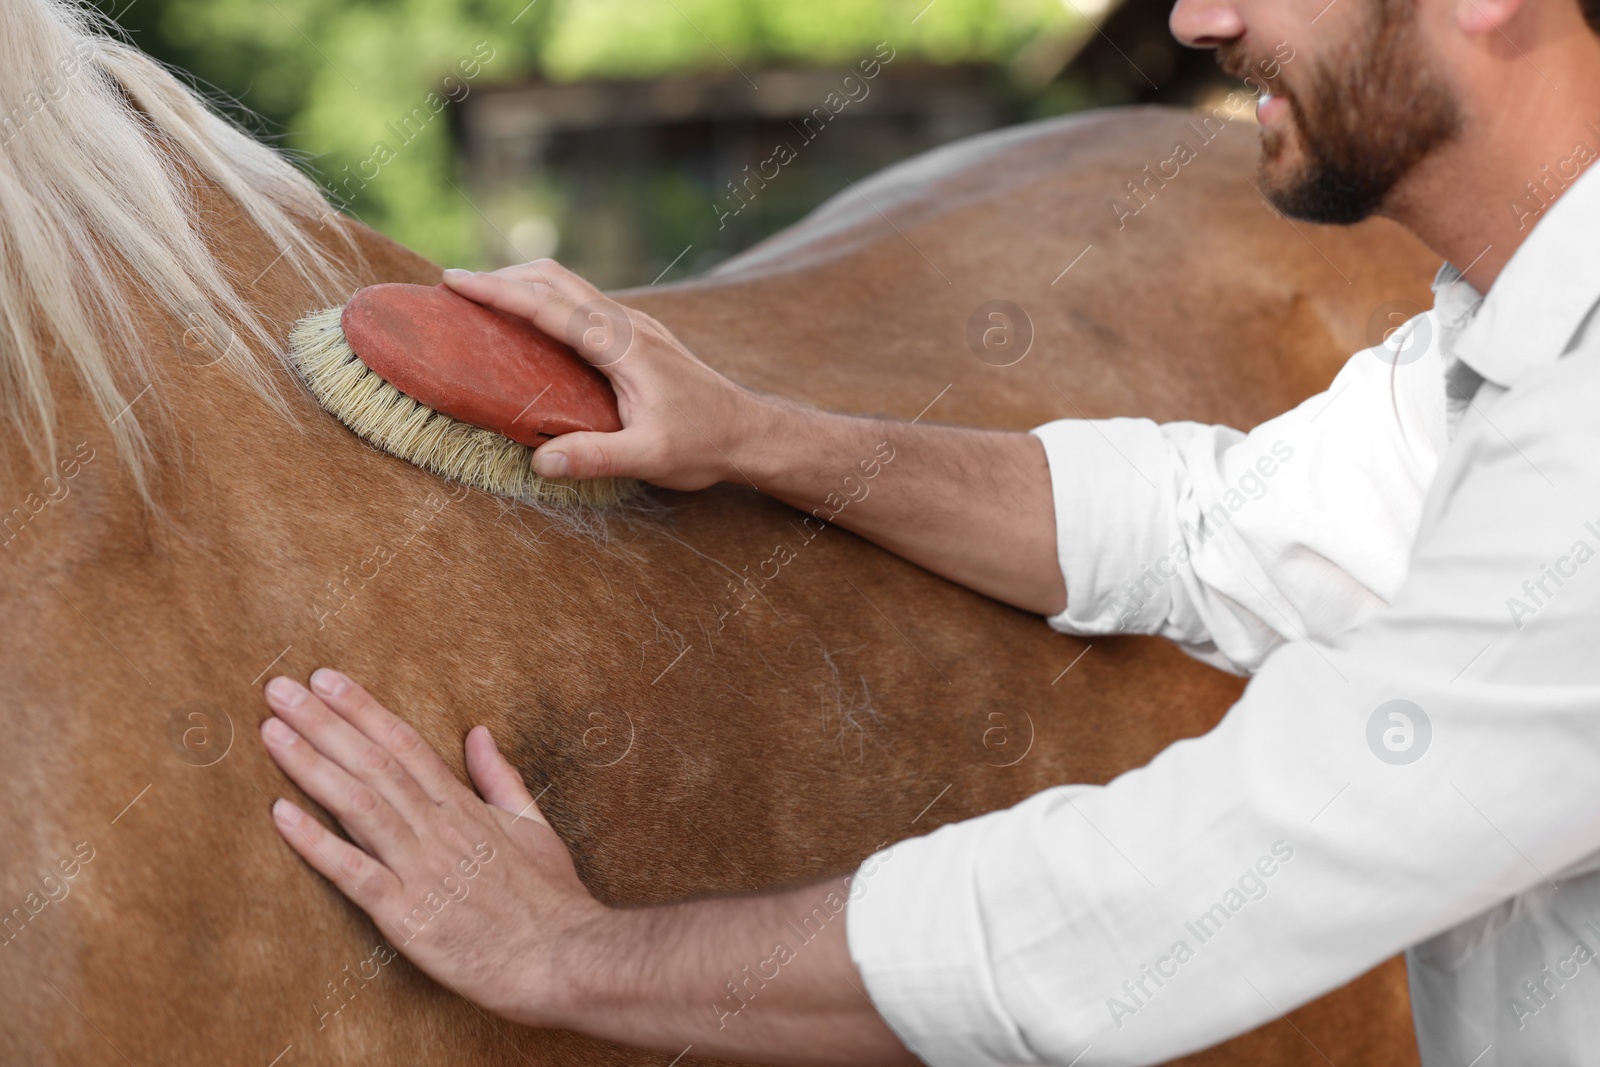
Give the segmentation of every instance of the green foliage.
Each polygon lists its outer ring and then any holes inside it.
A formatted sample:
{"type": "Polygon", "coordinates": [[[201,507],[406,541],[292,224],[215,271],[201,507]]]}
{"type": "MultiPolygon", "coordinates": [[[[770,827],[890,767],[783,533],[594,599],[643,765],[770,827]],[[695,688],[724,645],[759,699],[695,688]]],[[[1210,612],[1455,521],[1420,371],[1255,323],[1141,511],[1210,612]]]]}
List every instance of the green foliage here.
{"type": "Polygon", "coordinates": [[[886,39],[902,54],[932,62],[1003,60],[1034,32],[1065,20],[1067,8],[1057,0],[886,0],[571,0],[556,7],[541,58],[545,74],[553,79],[654,76],[694,69],[720,69],[727,64],[802,63],[847,63],[886,39]]]}
{"type": "MultiPolygon", "coordinates": [[[[1007,60],[1036,34],[1061,32],[1077,21],[1062,0],[800,0],[394,0],[144,0],[126,7],[122,19],[139,45],[248,107],[283,135],[281,144],[311,158],[310,169],[352,212],[383,232],[444,263],[474,263],[481,220],[463,188],[446,113],[432,114],[429,94],[461,95],[488,84],[513,84],[535,76],[556,80],[639,77],[770,65],[848,64],[887,40],[904,60],[944,63],[1007,60]]],[[[110,11],[122,10],[125,0],[99,0],[110,11]]]]}

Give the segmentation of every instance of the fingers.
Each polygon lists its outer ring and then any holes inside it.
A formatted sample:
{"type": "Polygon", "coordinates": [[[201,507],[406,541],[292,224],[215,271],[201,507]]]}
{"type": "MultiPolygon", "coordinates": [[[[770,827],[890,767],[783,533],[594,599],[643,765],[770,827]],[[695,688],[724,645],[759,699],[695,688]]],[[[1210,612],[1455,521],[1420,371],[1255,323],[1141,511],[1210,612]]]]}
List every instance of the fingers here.
{"type": "Polygon", "coordinates": [[[604,299],[603,293],[589,282],[551,258],[547,258],[518,265],[510,266],[491,272],[495,275],[525,282],[541,282],[560,292],[575,304],[604,299]]]}
{"type": "Polygon", "coordinates": [[[352,771],[372,769],[387,777],[394,776],[417,788],[434,804],[460,799],[466,791],[465,787],[412,726],[388,710],[361,686],[340,672],[322,668],[311,675],[311,686],[317,697],[354,731],[393,760],[393,767],[366,749],[361,754],[369,762],[355,765],[346,764],[352,771]]]}
{"type": "Polygon", "coordinates": [[[400,886],[399,879],[382,864],[328,830],[290,801],[280,799],[273,806],[274,823],[288,844],[311,866],[341,889],[349,899],[370,913],[400,886]]]}
{"type": "Polygon", "coordinates": [[[514,816],[548,824],[526,788],[521,776],[499,751],[486,727],[480,725],[473,728],[467,736],[465,746],[468,771],[480,794],[486,802],[514,816]]]}
{"type": "Polygon", "coordinates": [[[586,479],[626,476],[637,477],[643,469],[634,456],[633,437],[625,430],[611,433],[587,432],[572,432],[546,442],[536,450],[533,460],[535,473],[544,478],[563,478],[586,479]]]}
{"type": "Polygon", "coordinates": [[[336,714],[329,704],[291,679],[279,677],[269,682],[265,692],[269,706],[296,732],[336,765],[375,788],[392,804],[414,820],[433,800],[396,756],[385,750],[381,741],[365,734],[348,714],[336,714]]]}
{"type": "Polygon", "coordinates": [[[459,294],[491,308],[527,319],[539,330],[574,349],[584,359],[602,370],[621,361],[631,346],[634,328],[626,308],[608,299],[585,283],[580,286],[560,277],[549,267],[539,269],[554,281],[545,281],[539,274],[520,279],[501,273],[444,272],[445,283],[459,294]]]}
{"type": "Polygon", "coordinates": [[[576,348],[582,337],[573,336],[572,319],[580,303],[550,284],[539,279],[519,280],[494,274],[447,271],[445,275],[446,284],[462,295],[484,305],[528,320],[540,330],[555,339],[576,348]]]}
{"type": "Polygon", "coordinates": [[[305,793],[335,816],[360,844],[387,862],[397,860],[404,852],[414,850],[417,844],[416,834],[399,812],[371,786],[359,780],[326,756],[282,720],[271,716],[262,725],[261,734],[270,755],[284,771],[305,793]]]}

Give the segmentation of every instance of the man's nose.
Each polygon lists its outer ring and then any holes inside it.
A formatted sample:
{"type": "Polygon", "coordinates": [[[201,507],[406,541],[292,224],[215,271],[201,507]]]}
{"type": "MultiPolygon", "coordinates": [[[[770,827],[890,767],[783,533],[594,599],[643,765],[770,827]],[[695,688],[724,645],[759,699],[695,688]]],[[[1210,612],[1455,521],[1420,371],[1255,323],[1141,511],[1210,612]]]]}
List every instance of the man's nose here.
{"type": "Polygon", "coordinates": [[[1177,0],[1169,19],[1170,30],[1178,41],[1195,48],[1213,48],[1241,37],[1245,29],[1243,19],[1232,0],[1177,0]]]}

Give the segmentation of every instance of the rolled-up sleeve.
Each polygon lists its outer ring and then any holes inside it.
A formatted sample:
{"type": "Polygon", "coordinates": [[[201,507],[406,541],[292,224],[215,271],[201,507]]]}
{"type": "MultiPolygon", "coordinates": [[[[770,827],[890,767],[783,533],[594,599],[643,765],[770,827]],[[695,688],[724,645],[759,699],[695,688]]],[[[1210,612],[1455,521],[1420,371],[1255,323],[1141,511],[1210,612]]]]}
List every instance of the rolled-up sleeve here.
{"type": "Polygon", "coordinates": [[[1600,431],[1592,428],[1600,371],[1496,409],[1434,485],[1407,578],[1391,605],[1326,645],[1292,640],[1273,653],[1219,726],[1101,787],[1056,787],[1011,808],[896,844],[858,870],[848,914],[849,945],[875,1006],[923,1060],[935,1065],[1046,1063],[1095,1067],[1160,1063],[1257,1026],[1343,983],[1382,960],[1553,877],[1599,849],[1600,675],[1592,664],[1600,633],[1600,431]],[[1534,604],[1522,590],[1553,568],[1564,577],[1534,604]]]}
{"type": "Polygon", "coordinates": [[[1289,639],[1325,640],[1388,602],[1402,583],[1425,492],[1446,443],[1442,358],[1427,313],[1406,326],[1418,337],[1417,357],[1397,367],[1369,349],[1351,358],[1328,390],[1246,434],[1232,428],[1182,422],[1159,425],[1147,419],[1059,420],[1033,429],[1046,451],[1053,491],[1059,560],[1068,594],[1066,610],[1048,621],[1060,631],[1083,635],[1123,632],[1162,635],[1215,666],[1241,673],[1254,670],[1271,650],[1289,639]]]}

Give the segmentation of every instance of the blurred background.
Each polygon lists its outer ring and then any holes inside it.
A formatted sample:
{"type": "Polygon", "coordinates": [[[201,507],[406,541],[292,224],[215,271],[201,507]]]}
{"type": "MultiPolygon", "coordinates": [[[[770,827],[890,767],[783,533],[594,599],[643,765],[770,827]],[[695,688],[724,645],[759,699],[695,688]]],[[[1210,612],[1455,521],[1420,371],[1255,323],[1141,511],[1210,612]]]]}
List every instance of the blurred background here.
{"type": "Polygon", "coordinates": [[[286,149],[344,210],[442,264],[486,268],[553,254],[604,288],[641,285],[697,273],[792,222],[854,180],[937,144],[995,127],[1087,108],[1144,101],[1213,107],[1231,87],[1209,55],[1176,46],[1166,26],[1168,0],[626,0],[99,0],[142,49],[192,74],[199,88],[259,135],[286,149]]]}

